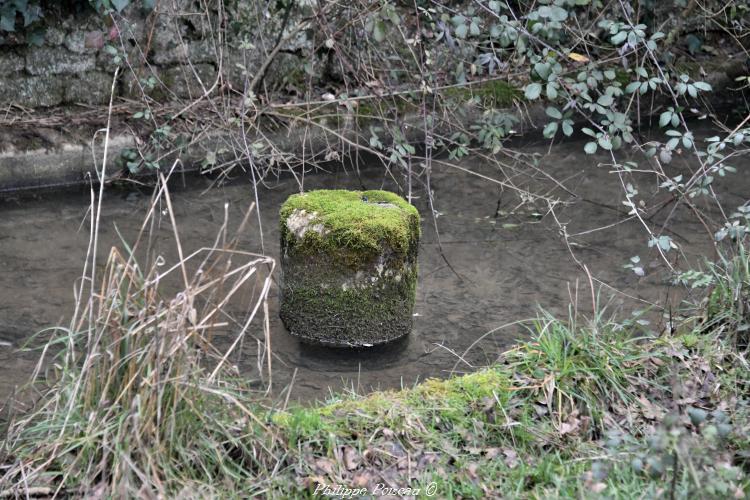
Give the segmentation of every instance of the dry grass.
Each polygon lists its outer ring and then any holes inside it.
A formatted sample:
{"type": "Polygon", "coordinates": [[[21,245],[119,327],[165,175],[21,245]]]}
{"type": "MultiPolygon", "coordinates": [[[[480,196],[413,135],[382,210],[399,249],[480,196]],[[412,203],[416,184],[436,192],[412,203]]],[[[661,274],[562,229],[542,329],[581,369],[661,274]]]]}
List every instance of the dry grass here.
{"type": "MultiPolygon", "coordinates": [[[[87,294],[80,294],[71,327],[56,329],[43,351],[33,385],[40,395],[34,409],[11,423],[1,462],[11,464],[0,476],[4,496],[24,495],[34,491],[48,494],[93,492],[124,497],[179,491],[193,484],[211,485],[216,477],[224,478],[220,488],[230,488],[232,480],[246,488],[256,471],[273,467],[273,434],[251,410],[263,394],[251,391],[230,360],[250,331],[264,333],[265,354],[258,363],[270,390],[271,373],[267,299],[275,263],[272,258],[237,250],[237,239],[229,234],[225,218],[213,245],[184,256],[166,182],[163,178],[134,246],[110,249],[103,271],[96,274],[95,251],[90,252],[83,283],[99,283],[87,294]],[[166,207],[180,260],[168,266],[158,257],[142,268],[135,258],[146,250],[148,232],[161,212],[156,207],[166,207]],[[237,332],[231,347],[221,352],[211,343],[212,334],[229,325],[227,308],[230,303],[248,312],[237,332]],[[61,348],[50,362],[46,359],[56,346],[61,348]],[[42,366],[53,366],[43,377],[42,366]]],[[[92,202],[93,228],[98,228],[98,210],[92,202]]],[[[252,206],[237,233],[242,232],[253,210],[252,206]]],[[[262,490],[262,480],[252,483],[262,490]]]]}

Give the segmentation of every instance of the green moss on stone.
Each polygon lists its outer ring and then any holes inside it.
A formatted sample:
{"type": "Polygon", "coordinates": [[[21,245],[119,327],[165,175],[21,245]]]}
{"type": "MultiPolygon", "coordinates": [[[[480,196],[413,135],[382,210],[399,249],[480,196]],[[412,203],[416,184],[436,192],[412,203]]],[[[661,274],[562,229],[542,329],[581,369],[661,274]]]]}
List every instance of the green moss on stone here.
{"type": "Polygon", "coordinates": [[[415,268],[401,271],[398,282],[392,277],[381,277],[378,283],[370,286],[339,286],[340,281],[332,277],[338,273],[313,272],[305,274],[303,280],[299,274],[290,276],[286,270],[280,314],[286,326],[292,334],[307,340],[335,346],[358,346],[375,345],[391,341],[403,336],[411,330],[417,272],[415,268]],[[293,284],[288,286],[290,279],[293,284]]]}
{"type": "Polygon", "coordinates": [[[473,97],[478,97],[483,105],[495,107],[508,107],[512,106],[514,102],[522,98],[523,94],[520,90],[508,82],[500,80],[494,80],[457,87],[450,87],[441,91],[442,96],[449,98],[467,100],[473,97]]]}
{"type": "Polygon", "coordinates": [[[318,190],[291,196],[282,206],[280,211],[281,221],[282,244],[305,253],[327,252],[332,254],[349,252],[354,260],[351,264],[357,264],[359,260],[366,260],[383,252],[384,244],[393,251],[403,256],[408,254],[415,240],[419,238],[419,215],[416,208],[394,193],[376,190],[366,191],[331,190],[318,190]],[[292,234],[287,226],[287,221],[297,211],[312,215],[311,225],[321,224],[325,229],[322,234],[316,231],[306,231],[300,239],[292,234]]]}
{"type": "Polygon", "coordinates": [[[408,334],[411,329],[417,278],[417,250],[420,231],[418,211],[396,194],[384,191],[366,191],[320,190],[292,196],[281,207],[282,283],[280,316],[291,333],[311,342],[341,346],[369,346],[391,341],[408,334]]]}

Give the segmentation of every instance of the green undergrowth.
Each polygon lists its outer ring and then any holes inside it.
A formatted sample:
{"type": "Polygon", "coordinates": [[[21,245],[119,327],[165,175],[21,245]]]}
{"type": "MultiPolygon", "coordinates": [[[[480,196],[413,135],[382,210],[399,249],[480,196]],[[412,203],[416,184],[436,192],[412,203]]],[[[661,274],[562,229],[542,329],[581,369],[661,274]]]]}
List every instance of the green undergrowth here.
{"type": "Polygon", "coordinates": [[[446,88],[439,91],[442,97],[454,100],[466,101],[473,98],[478,100],[483,106],[495,108],[504,108],[511,107],[514,103],[523,99],[523,92],[518,88],[508,82],[500,80],[491,80],[478,83],[461,86],[455,86],[446,88]]]}
{"type": "Polygon", "coordinates": [[[318,190],[290,196],[282,206],[280,212],[282,243],[302,252],[323,252],[330,255],[336,255],[345,249],[361,255],[365,258],[370,258],[381,254],[385,247],[405,257],[414,250],[419,237],[419,215],[416,208],[394,193],[383,191],[318,190]],[[325,234],[307,230],[299,241],[286,227],[287,220],[294,212],[303,210],[308,214],[316,214],[310,225],[322,224],[325,229],[325,234]]]}
{"type": "Polygon", "coordinates": [[[272,416],[283,436],[287,449],[298,450],[293,461],[294,480],[276,483],[279,494],[310,495],[320,484],[358,486],[373,492],[379,483],[406,485],[421,489],[424,498],[427,486],[435,482],[439,498],[479,498],[500,493],[509,498],[625,498],[642,497],[713,498],[740,497],[749,491],[746,467],[748,412],[744,389],[750,372],[745,364],[726,364],[738,355],[722,338],[706,333],[690,348],[685,347],[682,336],[658,337],[638,335],[633,329],[614,322],[576,324],[543,314],[532,326],[533,337],[505,354],[497,365],[481,371],[444,380],[430,380],[405,390],[378,392],[364,398],[350,397],[312,408],[295,408],[272,416]]]}
{"type": "Polygon", "coordinates": [[[16,427],[0,463],[19,464],[1,470],[14,470],[16,487],[60,484],[63,491],[101,491],[117,497],[119,492],[139,495],[244,497],[250,494],[275,498],[361,497],[410,487],[399,494],[423,498],[743,498],[750,494],[750,370],[746,349],[735,338],[749,316],[742,305],[750,283],[747,278],[748,255],[742,250],[690,278],[706,288],[700,300],[671,319],[676,327],[664,333],[651,331],[642,316],[627,321],[605,316],[601,309],[590,319],[571,309],[569,317],[560,318],[544,312],[526,325],[530,338],[504,353],[490,368],[441,380],[431,379],[411,387],[366,395],[338,394],[325,403],[303,406],[274,405],[249,394],[241,381],[228,375],[208,383],[195,364],[187,385],[173,385],[151,404],[157,412],[140,416],[134,410],[152,390],[110,379],[122,401],[118,406],[87,403],[81,408],[107,415],[106,426],[86,413],[63,413],[52,403],[24,429],[16,427]],[[733,290],[722,304],[724,317],[706,311],[714,290],[733,290]],[[145,446],[144,438],[159,438],[159,446],[145,446]],[[137,399],[127,399],[131,387],[139,389],[137,399]],[[70,418],[76,424],[67,428],[61,423],[70,418]],[[210,409],[222,400],[223,411],[210,409]],[[102,434],[86,434],[87,427],[102,434]]]}

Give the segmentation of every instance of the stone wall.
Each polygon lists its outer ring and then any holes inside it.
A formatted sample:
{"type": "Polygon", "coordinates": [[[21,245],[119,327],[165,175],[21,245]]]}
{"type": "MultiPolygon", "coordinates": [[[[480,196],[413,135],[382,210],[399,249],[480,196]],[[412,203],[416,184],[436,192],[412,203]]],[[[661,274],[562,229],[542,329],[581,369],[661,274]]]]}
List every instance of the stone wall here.
{"type": "MultiPolygon", "coordinates": [[[[176,0],[162,3],[160,10],[147,13],[136,7],[128,8],[114,21],[91,11],[72,13],[50,11],[46,13],[44,43],[40,46],[29,45],[21,36],[0,42],[0,103],[33,108],[75,104],[106,104],[109,100],[113,76],[117,65],[122,68],[115,95],[139,99],[144,92],[157,99],[190,98],[200,95],[214,84],[220,67],[224,76],[222,82],[242,90],[246,72],[242,67],[250,69],[259,65],[260,54],[270,52],[270,47],[260,50],[256,47],[241,49],[231,40],[218,40],[216,23],[226,23],[228,17],[238,15],[236,11],[220,17],[216,12],[206,12],[202,2],[190,0],[176,0]]],[[[270,35],[266,38],[274,41],[281,21],[272,19],[262,25],[262,30],[270,35]]],[[[283,75],[284,64],[298,64],[297,58],[287,52],[280,55],[276,73],[283,75]]],[[[252,7],[253,2],[245,2],[245,9],[252,7]]],[[[224,30],[223,34],[232,34],[232,30],[224,30]]]]}

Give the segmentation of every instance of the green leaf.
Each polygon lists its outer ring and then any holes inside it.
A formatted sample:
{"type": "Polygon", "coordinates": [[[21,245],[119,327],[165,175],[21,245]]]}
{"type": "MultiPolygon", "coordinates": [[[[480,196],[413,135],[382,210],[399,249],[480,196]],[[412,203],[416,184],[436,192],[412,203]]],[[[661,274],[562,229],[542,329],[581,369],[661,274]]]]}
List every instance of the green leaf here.
{"type": "Polygon", "coordinates": [[[597,150],[597,144],[594,142],[588,142],[584,147],[584,151],[588,154],[594,154],[597,150]]]}
{"type": "Polygon", "coordinates": [[[45,28],[40,26],[28,33],[26,37],[29,44],[34,46],[39,47],[43,45],[45,40],[45,32],[46,32],[45,28]]]}
{"type": "Polygon", "coordinates": [[[548,83],[546,87],[546,94],[548,99],[552,100],[557,98],[558,94],[556,85],[552,83],[548,83]]]}
{"type": "Polygon", "coordinates": [[[4,11],[0,17],[0,30],[8,32],[14,32],[15,28],[15,11],[8,13],[4,11]]]}
{"type": "Polygon", "coordinates": [[[614,101],[611,95],[605,94],[603,95],[602,95],[598,98],[597,103],[602,106],[607,107],[611,105],[614,101]]]}
{"type": "Polygon", "coordinates": [[[569,120],[564,120],[562,123],[562,130],[564,135],[569,137],[573,134],[574,130],[572,126],[573,121],[569,120]]]}
{"type": "Polygon", "coordinates": [[[627,36],[627,32],[625,31],[620,31],[611,38],[610,41],[615,45],[619,45],[626,40],[627,36]]]}
{"type": "Polygon", "coordinates": [[[465,24],[459,24],[455,29],[455,33],[457,37],[462,39],[466,38],[466,37],[468,33],[468,26],[465,24]]]}
{"type": "Polygon", "coordinates": [[[693,55],[700,50],[703,44],[700,38],[692,34],[688,34],[686,38],[687,46],[689,53],[693,55]]]}
{"type": "Polygon", "coordinates": [[[380,43],[384,41],[386,37],[385,23],[381,20],[375,22],[373,29],[373,37],[376,42],[380,43]]]}
{"type": "Polygon", "coordinates": [[[552,118],[557,119],[562,119],[562,114],[557,108],[553,107],[548,107],[546,110],[546,114],[552,118]]]}
{"type": "Polygon", "coordinates": [[[672,118],[672,112],[670,111],[664,111],[660,116],[659,121],[659,125],[660,127],[664,127],[670,123],[672,118]]]}
{"type": "Polygon", "coordinates": [[[558,128],[558,123],[556,122],[549,122],[545,127],[543,131],[543,135],[544,137],[549,139],[553,137],[556,133],[558,128]]]}
{"type": "Polygon", "coordinates": [[[119,12],[120,12],[124,9],[131,3],[130,0],[111,0],[112,2],[113,7],[119,12]]]}
{"type": "Polygon", "coordinates": [[[625,89],[626,93],[632,93],[636,91],[640,86],[640,82],[636,81],[635,81],[628,84],[625,89]]]}
{"type": "Polygon", "coordinates": [[[537,99],[541,94],[542,89],[542,85],[538,83],[531,83],[525,87],[524,96],[525,94],[526,99],[531,100],[537,99]]]}

